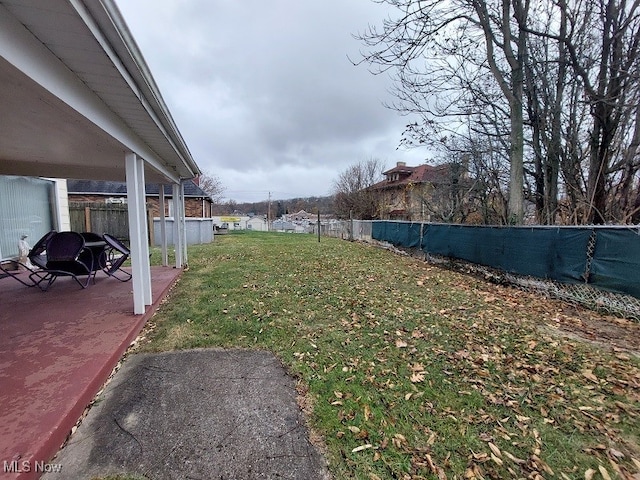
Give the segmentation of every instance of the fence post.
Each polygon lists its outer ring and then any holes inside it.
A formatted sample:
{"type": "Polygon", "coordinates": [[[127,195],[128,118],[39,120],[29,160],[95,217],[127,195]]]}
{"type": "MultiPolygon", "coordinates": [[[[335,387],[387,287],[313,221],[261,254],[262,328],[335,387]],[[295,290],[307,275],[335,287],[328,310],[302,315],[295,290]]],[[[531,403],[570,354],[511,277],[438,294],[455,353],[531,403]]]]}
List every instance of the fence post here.
{"type": "Polygon", "coordinates": [[[353,225],[354,225],[353,220],[353,212],[351,209],[349,213],[350,215],[350,236],[349,240],[352,241],[354,240],[353,225]]]}
{"type": "Polygon", "coordinates": [[[85,206],[84,211],[84,228],[86,232],[91,232],[91,210],[89,206],[85,206]]]}
{"type": "Polygon", "coordinates": [[[148,237],[149,235],[148,242],[151,247],[155,244],[154,224],[153,215],[153,211],[151,207],[147,204],[146,210],[148,227],[148,237]]]}

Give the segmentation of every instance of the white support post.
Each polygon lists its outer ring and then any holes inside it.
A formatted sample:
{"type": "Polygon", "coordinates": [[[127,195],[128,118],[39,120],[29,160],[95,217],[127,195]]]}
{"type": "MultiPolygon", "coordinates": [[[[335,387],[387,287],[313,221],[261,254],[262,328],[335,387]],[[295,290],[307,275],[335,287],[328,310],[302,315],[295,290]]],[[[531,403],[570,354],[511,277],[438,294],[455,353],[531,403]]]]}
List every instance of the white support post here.
{"type": "Polygon", "coordinates": [[[134,314],[145,314],[146,305],[151,305],[150,284],[150,270],[148,254],[148,247],[146,221],[146,212],[144,182],[144,161],[135,154],[130,152],[125,155],[126,175],[128,210],[129,230],[132,270],[132,274],[134,309],[134,314]],[[146,249],[143,245],[147,245],[146,249]]]}
{"type": "Polygon", "coordinates": [[[166,226],[165,203],[164,184],[159,184],[159,206],[160,228],[161,249],[162,253],[162,266],[168,266],[168,262],[167,233],[166,226]]]}
{"type": "Polygon", "coordinates": [[[180,186],[180,208],[181,212],[182,234],[182,246],[183,266],[188,266],[187,240],[186,225],[186,209],[185,205],[184,184],[184,179],[180,186]]]}
{"type": "Polygon", "coordinates": [[[179,184],[173,184],[172,196],[174,208],[174,238],[173,236],[175,252],[175,268],[183,268],[183,260],[182,255],[183,251],[182,244],[183,237],[182,232],[183,227],[181,216],[183,210],[180,205],[180,193],[183,187],[179,184]]]}
{"type": "Polygon", "coordinates": [[[136,155],[137,160],[136,167],[138,170],[138,177],[141,187],[139,192],[141,207],[138,211],[140,218],[140,222],[142,233],[140,238],[141,252],[141,258],[143,261],[143,292],[145,305],[149,306],[153,304],[152,295],[151,278],[150,263],[149,234],[148,215],[146,202],[145,181],[144,167],[145,161],[136,155]]]}

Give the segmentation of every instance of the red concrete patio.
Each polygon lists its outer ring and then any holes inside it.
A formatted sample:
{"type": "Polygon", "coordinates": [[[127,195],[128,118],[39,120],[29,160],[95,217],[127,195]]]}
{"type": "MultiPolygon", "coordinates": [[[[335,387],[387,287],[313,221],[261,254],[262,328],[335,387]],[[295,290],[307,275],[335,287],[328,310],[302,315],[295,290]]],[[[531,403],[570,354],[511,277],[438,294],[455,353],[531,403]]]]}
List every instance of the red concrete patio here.
{"type": "Polygon", "coordinates": [[[10,278],[0,278],[0,479],[22,480],[39,478],[42,469],[56,467],[46,464],[57,452],[72,428],[106,380],[127,348],[136,337],[180,274],[182,270],[169,267],[151,267],[154,304],[142,315],[133,315],[132,282],[123,283],[99,273],[95,283],[83,290],[71,278],[59,278],[46,293],[36,287],[28,288],[10,278]]]}

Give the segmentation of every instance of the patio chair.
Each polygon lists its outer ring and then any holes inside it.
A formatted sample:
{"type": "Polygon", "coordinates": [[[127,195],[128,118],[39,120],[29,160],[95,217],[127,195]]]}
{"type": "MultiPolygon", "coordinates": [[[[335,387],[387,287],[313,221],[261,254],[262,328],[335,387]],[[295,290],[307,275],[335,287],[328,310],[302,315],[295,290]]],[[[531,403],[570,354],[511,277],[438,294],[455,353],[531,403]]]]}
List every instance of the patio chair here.
{"type": "Polygon", "coordinates": [[[87,287],[93,275],[95,283],[95,276],[94,261],[92,252],[85,248],[85,240],[78,232],[59,232],[53,235],[46,244],[47,259],[45,272],[50,275],[45,285],[39,284],[40,288],[45,292],[59,276],[68,276],[74,279],[83,289],[87,287]],[[86,276],[87,280],[83,283],[80,279],[81,276],[86,276]]]}
{"type": "Polygon", "coordinates": [[[7,275],[13,278],[26,286],[31,287],[38,285],[42,282],[49,279],[49,275],[46,271],[46,264],[47,260],[46,253],[46,247],[47,243],[52,236],[56,234],[56,230],[52,230],[39,239],[36,243],[30,250],[27,257],[31,264],[29,265],[17,260],[7,260],[0,262],[0,270],[7,275]],[[20,274],[25,272],[29,272],[28,277],[20,274]]]}
{"type": "Polygon", "coordinates": [[[105,262],[105,257],[107,248],[107,244],[102,235],[91,232],[82,232],[80,233],[85,241],[85,248],[90,250],[93,256],[93,269],[97,271],[104,268],[105,262]]]}
{"type": "Polygon", "coordinates": [[[102,236],[96,233],[90,232],[80,232],[81,237],[82,236],[86,243],[89,242],[103,242],[104,240],[102,236]]]}
{"type": "Polygon", "coordinates": [[[102,260],[104,262],[102,266],[103,271],[108,275],[122,282],[129,281],[132,277],[131,273],[126,271],[121,268],[124,263],[130,256],[130,250],[121,242],[117,238],[105,233],[103,238],[107,245],[106,245],[102,260]]]}
{"type": "Polygon", "coordinates": [[[48,241],[57,233],[55,230],[51,230],[46,234],[33,246],[29,252],[28,257],[32,264],[33,265],[41,269],[46,268],[47,257],[46,256],[46,250],[48,241]]]}

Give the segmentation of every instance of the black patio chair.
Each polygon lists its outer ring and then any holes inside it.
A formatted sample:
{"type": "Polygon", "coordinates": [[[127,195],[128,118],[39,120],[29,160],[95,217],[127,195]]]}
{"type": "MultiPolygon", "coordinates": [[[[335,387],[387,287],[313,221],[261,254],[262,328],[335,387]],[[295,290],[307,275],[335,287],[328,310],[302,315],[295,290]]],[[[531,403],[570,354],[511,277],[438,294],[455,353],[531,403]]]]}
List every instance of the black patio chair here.
{"type": "Polygon", "coordinates": [[[93,269],[97,271],[104,268],[105,262],[105,257],[107,248],[107,244],[102,235],[91,232],[80,232],[85,241],[85,248],[91,251],[93,258],[93,269]]]}
{"type": "Polygon", "coordinates": [[[37,267],[42,269],[46,268],[47,257],[46,256],[46,250],[48,241],[57,233],[55,230],[51,230],[46,234],[33,246],[29,252],[28,257],[32,264],[37,267]]]}
{"type": "Polygon", "coordinates": [[[96,233],[92,232],[80,232],[80,234],[86,242],[103,242],[104,240],[102,236],[96,233]]]}
{"type": "Polygon", "coordinates": [[[85,240],[78,232],[58,232],[49,239],[46,246],[47,261],[45,270],[49,276],[44,287],[40,282],[39,287],[45,291],[51,286],[58,277],[64,276],[68,276],[74,279],[83,289],[87,287],[93,275],[95,281],[95,275],[94,260],[92,252],[85,248],[85,240]],[[80,279],[79,276],[86,276],[87,280],[83,283],[80,279]]]}
{"type": "Polygon", "coordinates": [[[46,253],[46,247],[47,243],[52,236],[56,234],[56,230],[52,230],[39,239],[36,243],[30,250],[27,256],[32,265],[28,265],[18,260],[7,260],[0,262],[0,270],[21,283],[26,286],[31,287],[38,285],[42,282],[49,279],[49,275],[46,271],[46,264],[47,260],[46,253]],[[25,276],[20,274],[26,272],[30,272],[25,276]]]}
{"type": "Polygon", "coordinates": [[[121,268],[124,263],[130,256],[130,250],[121,242],[117,238],[105,233],[103,238],[107,245],[103,254],[102,261],[103,262],[102,269],[108,275],[122,282],[129,281],[132,277],[131,273],[126,271],[121,268]]]}

